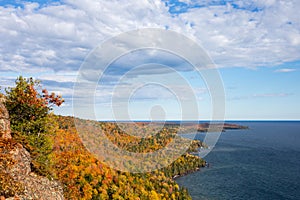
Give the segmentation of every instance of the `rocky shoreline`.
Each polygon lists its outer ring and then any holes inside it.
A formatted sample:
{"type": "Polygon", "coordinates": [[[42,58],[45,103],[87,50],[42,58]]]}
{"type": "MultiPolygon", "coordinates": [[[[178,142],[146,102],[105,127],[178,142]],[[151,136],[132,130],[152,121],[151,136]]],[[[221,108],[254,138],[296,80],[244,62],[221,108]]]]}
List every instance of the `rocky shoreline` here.
{"type": "Polygon", "coordinates": [[[180,177],[182,177],[193,173],[201,170],[201,168],[197,168],[193,170],[190,170],[184,173],[185,174],[177,175],[173,176],[172,179],[175,180],[180,177]]]}
{"type": "MultiPolygon", "coordinates": [[[[213,124],[211,128],[209,123],[202,123],[197,125],[191,125],[193,124],[186,126],[185,124],[185,130],[180,130],[184,133],[188,133],[189,130],[197,128],[197,132],[211,132],[215,130],[220,130],[223,132],[225,132],[227,130],[235,130],[246,129],[250,129],[248,128],[250,127],[236,124],[225,123],[223,124],[213,124]]],[[[209,163],[205,161],[205,165],[201,167],[197,168],[193,170],[190,170],[184,173],[179,175],[179,174],[172,177],[173,180],[176,180],[177,178],[185,176],[201,170],[201,168],[208,167],[211,165],[209,163]]]]}

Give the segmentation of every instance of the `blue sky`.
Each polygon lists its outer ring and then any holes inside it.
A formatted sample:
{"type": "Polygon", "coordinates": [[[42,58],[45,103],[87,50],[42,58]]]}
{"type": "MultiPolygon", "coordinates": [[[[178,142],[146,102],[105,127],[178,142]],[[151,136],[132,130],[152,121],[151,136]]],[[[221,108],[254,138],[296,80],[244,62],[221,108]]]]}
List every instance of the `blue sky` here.
{"type": "MultiPolygon", "coordinates": [[[[2,88],[12,86],[15,78],[19,75],[41,79],[45,87],[64,96],[67,101],[63,107],[55,109],[56,114],[73,115],[72,99],[73,89],[81,64],[93,49],[108,39],[124,32],[141,28],[161,28],[175,31],[190,38],[198,44],[206,51],[213,61],[222,78],[226,97],[226,119],[236,119],[241,120],[255,119],[300,120],[300,114],[300,22],[298,14],[300,3],[296,0],[267,0],[263,1],[253,0],[180,0],[153,0],[137,1],[131,0],[124,2],[116,0],[64,0],[60,1],[46,0],[19,1],[4,0],[0,2],[0,72],[0,84],[2,88]]],[[[112,90],[118,83],[122,74],[129,72],[137,65],[154,61],[171,67],[187,80],[196,95],[199,112],[199,119],[210,119],[213,107],[210,94],[204,79],[194,70],[181,60],[173,56],[168,55],[163,52],[149,52],[145,51],[130,54],[116,62],[109,68],[101,82],[95,96],[96,103],[95,108],[97,119],[113,119],[111,103],[112,90]]],[[[180,119],[181,110],[178,102],[165,88],[148,85],[133,94],[128,110],[133,119],[151,119],[151,109],[155,113],[158,104],[163,108],[167,119],[180,119]]],[[[173,76],[160,70],[149,67],[148,75],[159,80],[173,76]]],[[[126,84],[131,86],[137,83],[133,79],[122,86],[126,92],[126,84]]],[[[183,92],[187,89],[177,84],[176,89],[183,92]]],[[[144,78],[144,73],[140,79],[144,78]]]]}

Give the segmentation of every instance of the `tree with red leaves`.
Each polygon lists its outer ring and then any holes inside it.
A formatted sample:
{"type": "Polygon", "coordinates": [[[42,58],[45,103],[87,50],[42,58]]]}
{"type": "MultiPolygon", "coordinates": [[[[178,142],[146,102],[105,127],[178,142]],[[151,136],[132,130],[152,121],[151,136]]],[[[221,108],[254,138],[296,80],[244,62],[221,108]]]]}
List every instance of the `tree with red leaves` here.
{"type": "Polygon", "coordinates": [[[22,143],[31,154],[33,161],[34,170],[44,175],[47,162],[48,156],[52,150],[51,131],[51,127],[53,122],[49,114],[53,107],[54,106],[60,106],[65,100],[61,97],[52,93],[49,95],[47,90],[41,88],[40,81],[29,78],[24,78],[21,76],[15,80],[16,86],[12,87],[6,89],[6,106],[9,113],[13,138],[22,143]]]}

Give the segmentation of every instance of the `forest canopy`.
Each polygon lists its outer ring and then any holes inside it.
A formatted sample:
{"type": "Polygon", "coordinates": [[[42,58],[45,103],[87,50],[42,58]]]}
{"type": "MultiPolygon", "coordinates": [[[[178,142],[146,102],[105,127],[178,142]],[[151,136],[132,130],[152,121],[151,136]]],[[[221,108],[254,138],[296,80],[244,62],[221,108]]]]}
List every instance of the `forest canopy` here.
{"type": "MultiPolygon", "coordinates": [[[[194,151],[204,145],[199,141],[191,141],[191,146],[189,150],[167,167],[148,173],[137,173],[121,172],[111,168],[103,161],[96,159],[94,155],[87,151],[82,142],[74,124],[75,117],[57,116],[51,112],[53,106],[60,106],[65,101],[62,97],[53,93],[49,94],[47,90],[41,87],[41,82],[30,78],[18,77],[15,83],[15,87],[5,88],[6,103],[5,104],[9,112],[13,139],[21,144],[30,152],[32,159],[32,167],[34,171],[49,178],[59,181],[64,185],[64,195],[66,199],[182,199],[191,199],[186,189],[179,187],[177,183],[173,180],[174,176],[181,175],[196,170],[205,165],[205,161],[198,157],[188,153],[194,151]]],[[[154,151],[163,147],[174,138],[174,134],[176,134],[176,127],[165,127],[155,135],[151,135],[146,138],[138,139],[123,132],[116,123],[90,121],[81,119],[75,119],[86,125],[86,134],[92,134],[93,129],[92,126],[101,126],[108,138],[119,147],[134,152],[144,153],[154,151]]],[[[147,132],[146,127],[140,126],[139,131],[147,132]]]]}

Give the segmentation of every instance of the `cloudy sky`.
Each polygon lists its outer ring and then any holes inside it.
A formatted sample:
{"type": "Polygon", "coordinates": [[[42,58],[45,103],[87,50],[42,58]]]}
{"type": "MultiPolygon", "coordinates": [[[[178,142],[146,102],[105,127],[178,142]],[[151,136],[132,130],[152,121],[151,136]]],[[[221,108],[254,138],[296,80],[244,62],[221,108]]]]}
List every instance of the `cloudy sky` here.
{"type": "MultiPolygon", "coordinates": [[[[72,98],[80,98],[74,94],[73,88],[80,75],[80,69],[87,57],[100,45],[125,32],[146,28],[157,28],[168,31],[173,31],[188,38],[203,48],[211,59],[223,82],[225,97],[225,119],[300,119],[300,20],[299,16],[300,4],[299,0],[140,0],[59,0],[36,0],[26,1],[0,0],[0,84],[2,88],[12,86],[17,76],[33,77],[42,80],[43,86],[54,92],[61,93],[66,99],[65,105],[55,110],[56,114],[73,115],[72,98]]],[[[189,97],[188,91],[192,91],[197,102],[198,119],[211,119],[214,106],[213,95],[205,79],[184,59],[167,52],[150,49],[129,52],[129,53],[113,61],[101,78],[95,77],[98,85],[93,94],[96,119],[114,119],[115,114],[119,112],[117,106],[125,106],[117,101],[131,93],[126,109],[132,119],[149,119],[154,118],[181,119],[183,105],[191,99],[177,98],[181,96],[189,97]]],[[[87,117],[83,106],[78,115],[82,117],[87,117]]],[[[95,71],[88,71],[87,76],[92,79],[95,71]]],[[[84,96],[86,90],[82,90],[80,94],[84,96]]]]}

